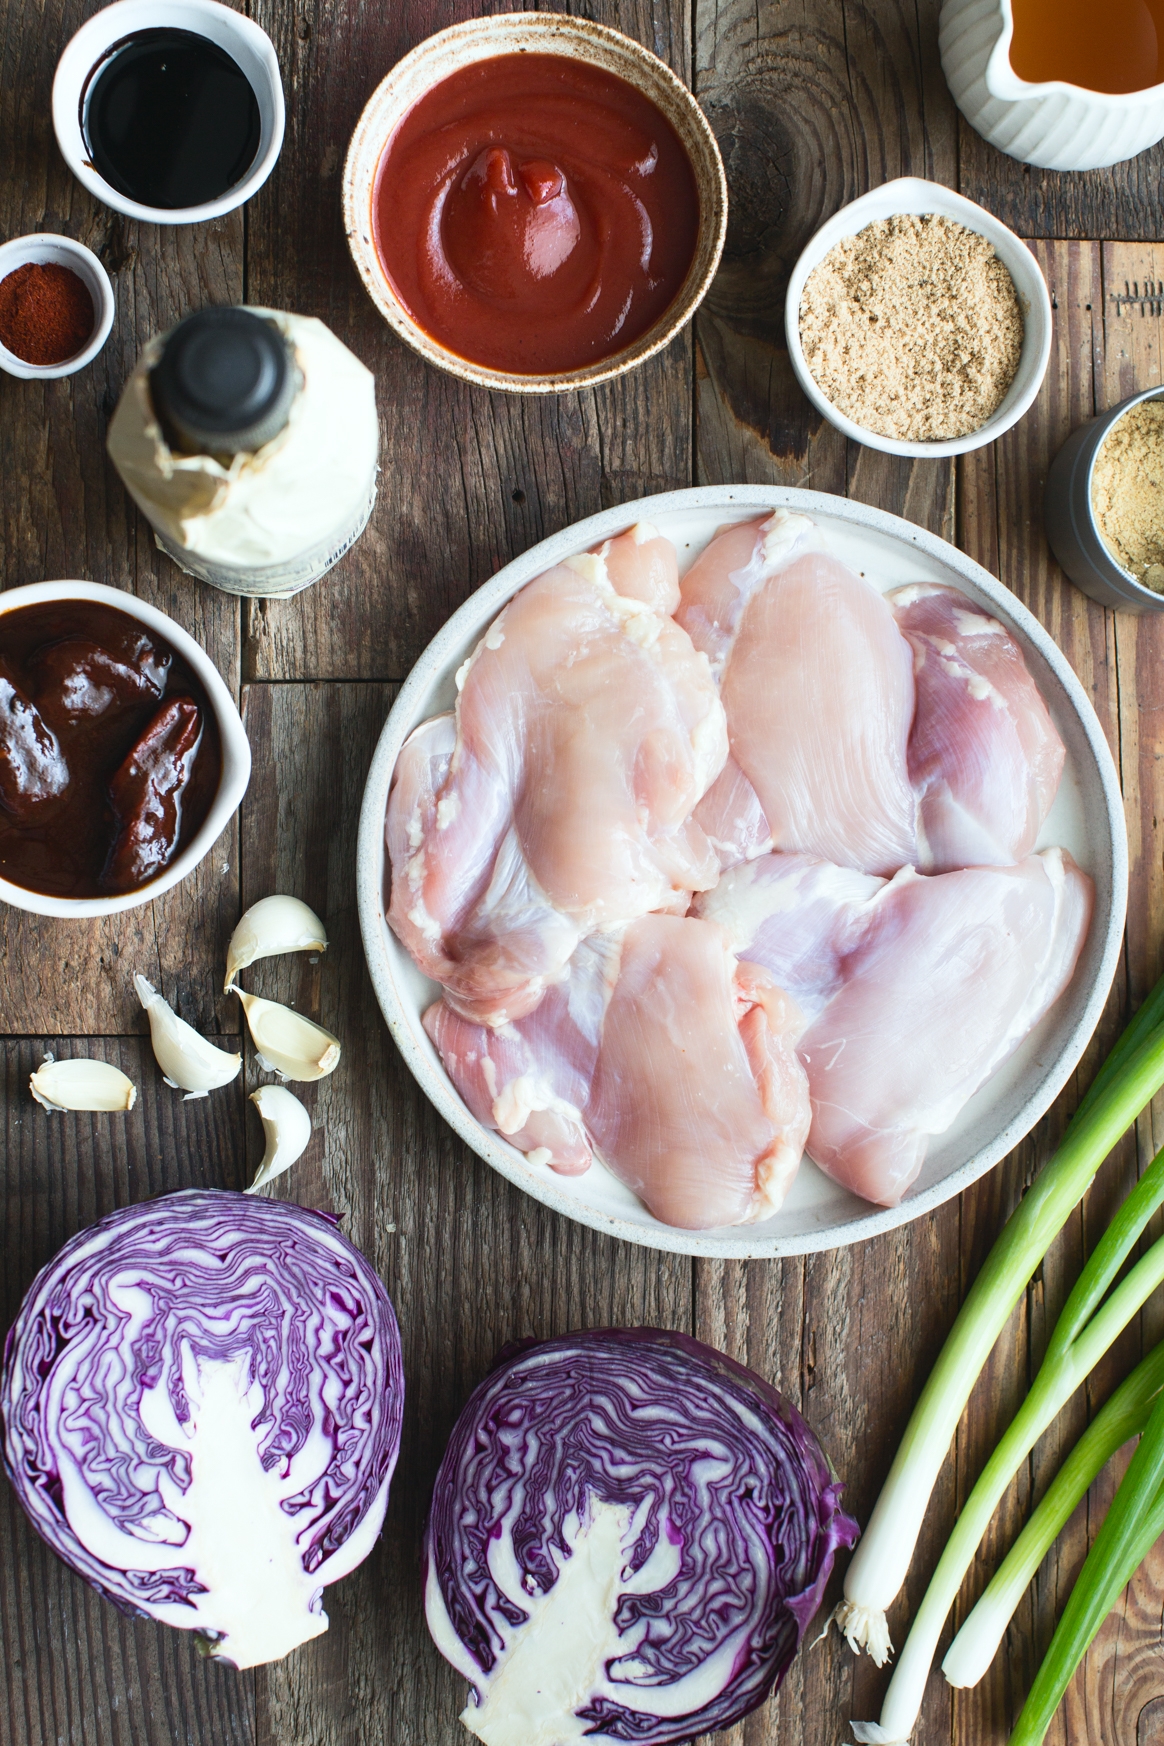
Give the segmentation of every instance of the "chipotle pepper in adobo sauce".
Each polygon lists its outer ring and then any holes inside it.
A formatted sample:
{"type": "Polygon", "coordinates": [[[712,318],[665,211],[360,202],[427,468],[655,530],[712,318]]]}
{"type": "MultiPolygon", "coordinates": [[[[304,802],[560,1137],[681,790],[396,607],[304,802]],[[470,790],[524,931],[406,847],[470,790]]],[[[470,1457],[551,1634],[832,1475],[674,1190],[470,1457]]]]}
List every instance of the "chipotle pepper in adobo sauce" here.
{"type": "Polygon", "coordinates": [[[645,95],[612,73],[560,55],[511,54],[483,60],[444,79],[416,103],[388,141],[378,168],[373,207],[375,243],[382,263],[402,303],[420,327],[448,351],[490,368],[526,375],[560,374],[609,358],[643,335],[675,300],[694,258],[699,218],[698,192],[690,162],[671,124],[645,95]]]}
{"type": "Polygon", "coordinates": [[[103,897],[137,890],[162,871],[200,829],[217,790],[221,774],[221,746],[214,712],[200,681],[169,643],[128,614],[99,602],[71,599],[0,611],[0,878],[37,893],[70,898],[103,897]]]}

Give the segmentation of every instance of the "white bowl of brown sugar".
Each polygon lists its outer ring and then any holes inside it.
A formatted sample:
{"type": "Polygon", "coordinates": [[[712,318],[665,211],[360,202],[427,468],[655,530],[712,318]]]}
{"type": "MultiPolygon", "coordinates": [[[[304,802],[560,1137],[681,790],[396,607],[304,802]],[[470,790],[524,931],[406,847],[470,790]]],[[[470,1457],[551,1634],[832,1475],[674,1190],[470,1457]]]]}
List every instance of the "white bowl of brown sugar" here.
{"type": "Polygon", "coordinates": [[[964,453],[990,443],[1022,417],[1038,392],[1049,361],[1052,319],[1049,291],[1035,257],[1018,237],[985,209],[940,185],[920,178],[899,178],[842,208],[815,234],[795,264],[786,296],[785,326],[792,367],[805,394],[834,426],[859,443],[895,455],[936,458],[964,453]]]}

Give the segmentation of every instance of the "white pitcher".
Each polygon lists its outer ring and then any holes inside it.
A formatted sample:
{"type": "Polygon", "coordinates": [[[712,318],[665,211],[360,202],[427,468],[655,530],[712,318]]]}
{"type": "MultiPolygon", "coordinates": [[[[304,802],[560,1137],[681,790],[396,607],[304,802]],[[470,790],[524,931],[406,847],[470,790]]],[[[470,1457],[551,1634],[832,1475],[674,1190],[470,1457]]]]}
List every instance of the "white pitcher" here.
{"type": "Polygon", "coordinates": [[[1164,83],[1137,92],[1114,94],[1089,91],[1060,80],[1031,83],[1016,76],[1010,61],[1013,21],[1011,0],[944,0],[940,17],[939,42],[943,70],[957,105],[975,130],[990,143],[1022,162],[1056,170],[1084,170],[1108,166],[1137,154],[1164,137],[1164,83]]]}

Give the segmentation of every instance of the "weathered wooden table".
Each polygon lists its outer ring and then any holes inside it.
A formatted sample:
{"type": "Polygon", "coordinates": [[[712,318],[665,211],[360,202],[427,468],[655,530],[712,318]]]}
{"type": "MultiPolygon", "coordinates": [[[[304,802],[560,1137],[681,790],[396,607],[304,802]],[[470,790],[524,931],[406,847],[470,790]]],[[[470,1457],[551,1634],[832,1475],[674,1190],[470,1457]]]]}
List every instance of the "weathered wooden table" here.
{"type": "MultiPolygon", "coordinates": [[[[1072,660],[1111,739],[1126,794],[1132,873],[1126,954],[1100,1040],[1158,975],[1164,931],[1164,625],[1096,608],[1062,579],[1044,544],[1039,507],[1048,462],[1074,424],[1161,376],[1164,151],[1086,176],[1031,171],[990,149],[956,116],[936,56],[938,0],[600,0],[581,9],[641,38],[693,83],[722,143],[733,203],[726,261],[695,329],[626,381],[584,396],[530,402],[478,393],[427,367],[392,338],[359,285],[342,240],[339,187],[346,142],[367,95],[396,58],[431,31],[482,8],[433,0],[247,0],[278,49],[288,97],[287,141],[274,176],[245,212],[190,230],[135,226],[97,205],[66,172],[51,134],[49,95],[55,60],[92,0],[0,0],[0,237],[61,230],[98,250],[117,287],[118,322],[94,368],[43,387],[0,377],[0,583],[86,576],[151,598],[200,638],[240,696],[256,768],[240,817],[192,878],[153,906],[87,927],[2,911],[4,1325],[36,1271],[70,1233],[117,1206],[184,1185],[242,1186],[262,1149],[247,1082],[187,1104],[160,1082],[130,977],[146,972],[194,1025],[239,1047],[240,1012],[220,991],[225,942],[241,908],[273,890],[299,893],[325,917],[334,946],[316,968],[298,957],[255,967],[250,986],[316,1015],[345,1040],[341,1070],[304,1094],[319,1132],[282,1192],[337,1213],[387,1281],[401,1319],[409,1393],[402,1456],[382,1543],[359,1572],[327,1593],[331,1630],[280,1665],[244,1675],[203,1662],[184,1635],[121,1617],[44,1550],[6,1488],[0,1510],[0,1740],[7,1746],[454,1746],[464,1687],[433,1650],[423,1625],[417,1560],[428,1490],[457,1409],[505,1339],[587,1325],[647,1323],[686,1329],[752,1364],[803,1408],[848,1484],[848,1507],[866,1517],[913,1399],[993,1234],[1050,1148],[1098,1056],[1019,1150],[963,1199],[892,1236],[802,1261],[714,1264],[623,1246],[555,1217],[495,1176],[444,1128],[402,1067],[372,999],[357,930],[353,874],[356,817],[369,756],[399,680],[451,610],[500,565],[541,537],[599,508],[695,481],[801,484],[877,503],[957,541],[1029,603],[1072,660]],[[155,547],[104,456],[105,424],[140,345],[193,307],[244,300],[319,315],[376,371],[383,435],[380,499],[369,531],[330,578],[289,604],[241,604],[182,575],[155,547]],[[960,463],[897,461],[853,445],[819,421],[795,385],[782,341],[784,282],[803,241],[839,204],[896,174],[922,174],[962,189],[1032,240],[1057,306],[1052,363],[1036,407],[1002,441],[960,463]],[[49,1116],[29,1099],[27,1077],[46,1049],[116,1060],[141,1088],[130,1116],[49,1116]]],[[[1112,1160],[1040,1271],[978,1390],[933,1504],[911,1585],[914,1600],[998,1418],[1019,1395],[1095,1230],[1153,1146],[1150,1121],[1112,1160]]],[[[1050,1739],[1117,1746],[1164,1743],[1163,1553],[1133,1585],[1082,1666],[1050,1739]]],[[[917,1744],[1003,1742],[1112,1485],[1104,1476],[1042,1571],[987,1682],[959,1696],[933,1679],[917,1744]]],[[[885,1678],[832,1637],[801,1654],[778,1697],[721,1740],[721,1746],[837,1746],[850,1715],[875,1716],[885,1678]]],[[[1040,1446],[1004,1505],[993,1552],[1086,1419],[1079,1399],[1040,1446]]],[[[1094,1383],[1097,1399],[1164,1328],[1161,1308],[1146,1312],[1094,1383]]]]}

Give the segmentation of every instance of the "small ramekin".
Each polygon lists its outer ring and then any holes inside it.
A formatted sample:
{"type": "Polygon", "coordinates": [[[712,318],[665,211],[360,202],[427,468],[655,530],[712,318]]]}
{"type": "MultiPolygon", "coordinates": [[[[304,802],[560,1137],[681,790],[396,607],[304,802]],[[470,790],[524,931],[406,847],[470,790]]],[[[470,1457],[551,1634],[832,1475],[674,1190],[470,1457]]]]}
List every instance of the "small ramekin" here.
{"type": "Polygon", "coordinates": [[[1094,514],[1093,481],[1098,452],[1110,431],[1131,408],[1145,401],[1164,398],[1164,387],[1155,386],[1128,398],[1096,418],[1078,427],[1059,451],[1049,471],[1044,496],[1044,527],[1053,553],[1072,582],[1099,604],[1134,613],[1164,612],[1164,597],[1143,585],[1115,560],[1102,536],[1094,514]]]}
{"type": "Polygon", "coordinates": [[[982,207],[947,188],[924,179],[907,177],[891,181],[841,209],[816,232],[796,262],[788,287],[785,309],[786,342],[796,379],[812,403],[833,426],[862,445],[894,455],[921,458],[938,458],[970,452],[994,441],[1021,418],[1036,398],[1048,365],[1052,334],[1052,309],[1046,281],[1031,251],[1013,232],[982,207]],[[961,437],[934,441],[906,441],[873,432],[855,423],[827,399],[807,365],[800,338],[800,305],[807,278],[837,243],[874,223],[897,215],[945,215],[987,239],[1011,274],[1024,319],[1024,337],[1017,372],[998,410],[977,430],[961,437]]]}
{"type": "Polygon", "coordinates": [[[185,630],[163,612],[123,590],[84,581],[68,580],[36,583],[0,592],[0,615],[31,605],[65,601],[94,601],[121,610],[167,640],[195,672],[210,700],[220,733],[222,767],[219,788],[202,827],[183,851],[154,879],[134,892],[106,898],[64,898],[38,893],[0,878],[0,902],[37,914],[63,918],[84,919],[107,916],[145,905],[186,878],[210,851],[236,811],[247,788],[251,769],[251,751],[243,723],[228,689],[211,658],[185,630]]]}
{"type": "Polygon", "coordinates": [[[109,276],[97,256],[85,246],[67,237],[42,232],[14,239],[0,246],[0,282],[26,263],[57,264],[70,268],[85,284],[93,301],[95,324],[92,334],[81,351],[61,363],[50,365],[31,364],[0,344],[0,369],[17,378],[49,380],[68,376],[87,366],[99,354],[110,333],[115,313],[115,298],[109,276]]]}
{"type": "Polygon", "coordinates": [[[163,225],[200,223],[226,214],[248,201],[269,177],[281,150],[285,123],[284,95],[277,57],[269,36],[245,15],[213,0],[116,0],[88,20],[69,41],[58,63],[52,91],[53,126],[60,150],[73,174],[102,203],[130,217],[163,225]],[[228,53],[237,63],[255,91],[260,113],[260,142],[254,162],[244,178],[216,200],[185,208],[155,208],[133,201],[116,190],[94,169],[84,131],[87,103],[96,74],[115,49],[136,33],[157,28],[182,29],[205,37],[228,53]]]}
{"type": "Polygon", "coordinates": [[[369,99],[353,135],[345,165],[343,195],[345,230],[354,262],[374,303],[393,330],[427,361],[472,384],[522,395],[582,390],[626,373],[668,345],[690,320],[708,290],[722,254],[727,224],[727,183],[715,137],[694,96],[665,63],[633,39],[589,19],[550,13],[527,12],[487,16],[449,27],[424,40],[394,66],[369,99]],[[649,98],[674,128],[693,168],[701,212],[695,254],[680,292],[657,322],[633,344],[605,359],[577,370],[538,377],[487,368],[446,349],[417,324],[398,298],[375,248],[372,209],[377,170],[385,147],[408,110],[433,87],[462,68],[499,55],[518,53],[557,54],[599,67],[625,80],[649,98]]]}

